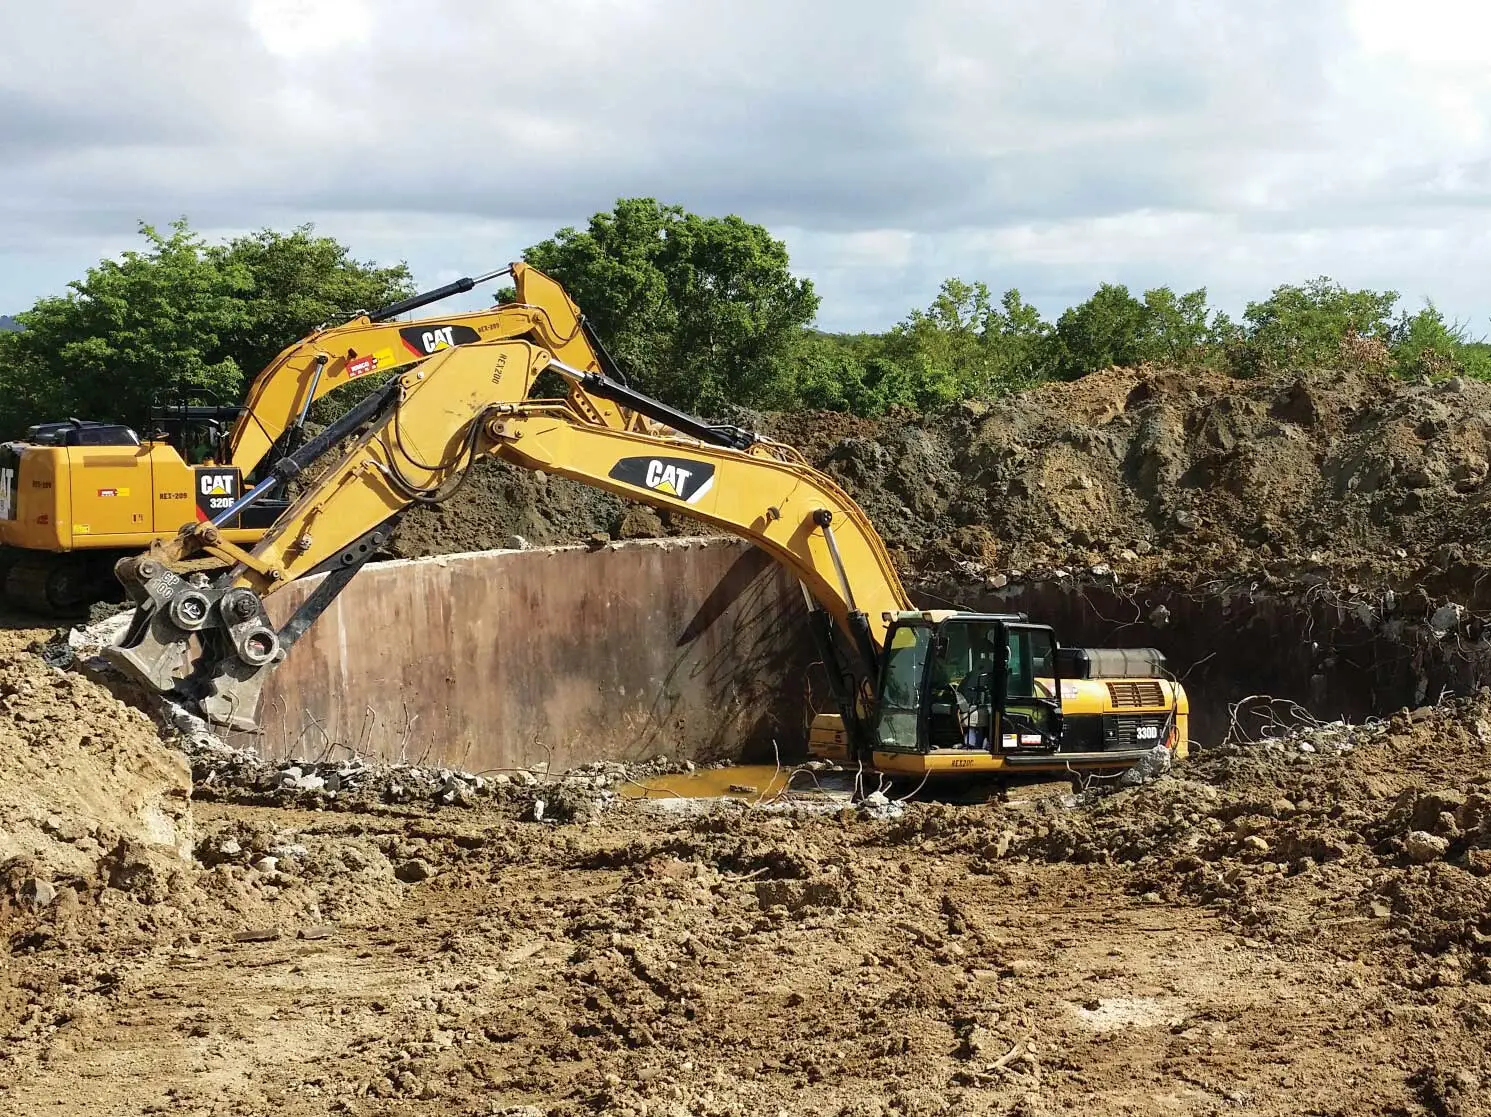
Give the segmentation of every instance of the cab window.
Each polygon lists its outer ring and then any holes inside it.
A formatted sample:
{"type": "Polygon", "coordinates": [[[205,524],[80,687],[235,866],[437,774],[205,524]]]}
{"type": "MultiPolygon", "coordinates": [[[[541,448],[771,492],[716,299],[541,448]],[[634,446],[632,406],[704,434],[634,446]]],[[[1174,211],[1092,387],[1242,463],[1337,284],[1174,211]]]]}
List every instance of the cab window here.
{"type": "Polygon", "coordinates": [[[1008,639],[1009,661],[1006,682],[1006,695],[1011,698],[1036,697],[1036,678],[1054,678],[1054,648],[1051,632],[1043,629],[1010,628],[1007,634],[1008,639]]]}
{"type": "Polygon", "coordinates": [[[886,645],[878,735],[881,747],[896,749],[913,749],[917,747],[919,711],[923,673],[927,661],[931,632],[926,625],[896,625],[891,630],[886,645]]]}

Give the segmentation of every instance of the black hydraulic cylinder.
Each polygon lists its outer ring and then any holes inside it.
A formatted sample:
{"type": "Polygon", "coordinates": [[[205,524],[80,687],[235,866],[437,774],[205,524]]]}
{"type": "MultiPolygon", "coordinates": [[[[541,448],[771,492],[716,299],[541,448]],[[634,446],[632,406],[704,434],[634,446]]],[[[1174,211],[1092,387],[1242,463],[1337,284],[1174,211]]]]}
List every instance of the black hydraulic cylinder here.
{"type": "Polygon", "coordinates": [[[867,669],[867,677],[874,678],[879,674],[879,655],[872,636],[868,616],[863,610],[853,610],[847,615],[848,625],[859,653],[867,669]]]}
{"type": "Polygon", "coordinates": [[[330,605],[352,579],[378,552],[391,536],[402,516],[400,511],[347,546],[339,553],[319,565],[313,573],[325,573],[323,579],[277,634],[281,648],[287,652],[330,605]]]}
{"type": "Polygon", "coordinates": [[[385,408],[397,395],[400,385],[396,378],[379,391],[363,400],[313,439],[288,456],[278,460],[259,483],[230,507],[214,518],[213,523],[219,526],[230,523],[245,510],[259,503],[283,483],[293,478],[348,434],[385,408]]]}
{"type": "Polygon", "coordinates": [[[370,321],[384,321],[454,295],[469,292],[475,287],[478,281],[471,277],[463,277],[441,287],[400,300],[370,313],[370,321]]]}
{"type": "Polygon", "coordinates": [[[585,337],[594,351],[604,373],[609,377],[629,387],[626,378],[587,318],[582,314],[579,320],[585,337]]]}
{"type": "Polygon", "coordinates": [[[589,393],[627,407],[684,434],[710,444],[738,450],[746,449],[759,440],[753,432],[735,426],[720,424],[710,424],[605,376],[588,372],[582,379],[582,387],[589,393]]]}
{"type": "Polygon", "coordinates": [[[826,673],[832,695],[839,712],[852,732],[856,718],[856,706],[857,684],[855,675],[843,662],[834,638],[835,627],[832,617],[823,609],[814,609],[809,614],[809,631],[826,673]]]}
{"type": "Polygon", "coordinates": [[[400,382],[395,378],[377,392],[367,397],[292,454],[276,462],[271,471],[278,480],[289,480],[353,431],[383,410],[398,397],[400,382]]]}

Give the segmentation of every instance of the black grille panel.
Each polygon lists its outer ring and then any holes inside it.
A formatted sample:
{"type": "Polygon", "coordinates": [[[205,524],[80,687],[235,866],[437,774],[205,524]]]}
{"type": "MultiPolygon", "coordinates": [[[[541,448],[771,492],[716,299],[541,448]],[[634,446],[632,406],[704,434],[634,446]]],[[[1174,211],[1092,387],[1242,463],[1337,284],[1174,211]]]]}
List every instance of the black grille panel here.
{"type": "Polygon", "coordinates": [[[1112,714],[1103,716],[1104,749],[1134,749],[1151,748],[1166,741],[1169,718],[1163,715],[1123,715],[1112,714]]]}
{"type": "Polygon", "coordinates": [[[1101,715],[1088,714],[1084,715],[1069,715],[1065,718],[1063,735],[1059,752],[1088,753],[1112,751],[1142,750],[1165,742],[1169,729],[1169,716],[1149,714],[1113,714],[1101,715]]]}
{"type": "Polygon", "coordinates": [[[1111,681],[1106,684],[1110,694],[1111,704],[1116,708],[1126,707],[1133,708],[1164,706],[1165,698],[1164,691],[1158,681],[1144,680],[1127,680],[1125,681],[1111,681]]]}

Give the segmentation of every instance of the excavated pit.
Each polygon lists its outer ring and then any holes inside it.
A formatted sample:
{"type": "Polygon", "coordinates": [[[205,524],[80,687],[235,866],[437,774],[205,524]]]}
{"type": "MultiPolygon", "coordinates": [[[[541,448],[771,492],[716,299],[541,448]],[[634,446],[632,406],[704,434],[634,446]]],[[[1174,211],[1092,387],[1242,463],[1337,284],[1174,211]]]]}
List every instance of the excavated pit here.
{"type": "MultiPolygon", "coordinates": [[[[369,567],[293,652],[292,669],[276,672],[261,709],[264,731],[249,742],[269,757],[299,757],[332,749],[482,772],[548,761],[556,770],[603,761],[636,761],[660,755],[706,763],[801,759],[811,714],[832,708],[825,675],[810,666],[810,641],[798,586],[786,571],[743,542],[715,537],[448,556],[369,567]]],[[[1288,593],[1236,580],[1135,582],[1110,576],[1086,581],[1068,577],[993,586],[923,581],[914,595],[923,606],[1024,613],[1053,627],[1066,645],[1158,647],[1190,695],[1193,741],[1202,749],[1234,734],[1249,738],[1308,720],[1357,722],[1474,691],[1491,682],[1491,635],[1482,618],[1444,599],[1315,583],[1288,593]]],[[[272,599],[287,613],[309,584],[272,599]]]]}
{"type": "Polygon", "coordinates": [[[1469,694],[1491,683],[1491,627],[1454,603],[1383,593],[1354,592],[1322,583],[1291,593],[1266,592],[1246,585],[1207,590],[1162,583],[1145,586],[1081,583],[1069,578],[973,591],[948,584],[926,588],[918,595],[924,605],[946,607],[948,600],[980,611],[1024,613],[1055,628],[1063,643],[1082,646],[1138,646],[1159,648],[1190,696],[1193,741],[1203,748],[1236,733],[1252,737],[1273,727],[1295,724],[1306,719],[1360,721],[1434,703],[1445,696],[1469,694]]]}

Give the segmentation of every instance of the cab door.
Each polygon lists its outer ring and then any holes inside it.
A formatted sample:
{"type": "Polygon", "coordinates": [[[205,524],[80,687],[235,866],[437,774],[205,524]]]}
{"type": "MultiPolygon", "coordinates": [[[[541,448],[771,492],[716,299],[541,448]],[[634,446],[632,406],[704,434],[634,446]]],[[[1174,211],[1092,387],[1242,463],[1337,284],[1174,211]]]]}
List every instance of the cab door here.
{"type": "Polygon", "coordinates": [[[995,754],[1055,753],[1059,747],[1063,729],[1063,717],[1060,704],[1060,679],[1055,657],[1056,642],[1053,631],[1047,626],[1007,623],[1002,626],[1004,639],[1001,660],[1001,678],[994,711],[994,727],[990,737],[990,751],[995,754]],[[1054,693],[1049,693],[1043,681],[1051,678],[1054,693]]]}

